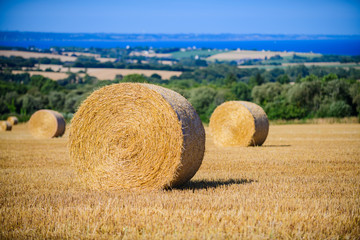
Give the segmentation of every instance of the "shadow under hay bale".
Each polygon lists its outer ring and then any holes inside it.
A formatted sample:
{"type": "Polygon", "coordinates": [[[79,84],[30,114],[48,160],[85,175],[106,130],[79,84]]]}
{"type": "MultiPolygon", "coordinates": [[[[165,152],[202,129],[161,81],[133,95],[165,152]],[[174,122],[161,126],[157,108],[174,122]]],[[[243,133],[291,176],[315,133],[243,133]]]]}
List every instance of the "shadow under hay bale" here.
{"type": "Polygon", "coordinates": [[[262,108],[254,103],[243,101],[230,101],[222,104],[215,109],[210,119],[209,126],[210,132],[216,145],[224,147],[229,146],[259,146],[263,144],[267,137],[269,129],[269,123],[266,114],[262,108]]]}
{"type": "Polygon", "coordinates": [[[44,109],[36,112],[32,115],[28,123],[28,125],[30,132],[34,137],[39,138],[50,138],[59,137],[63,135],[65,131],[66,125],[66,123],[63,116],[59,113],[55,111],[51,110],[44,109]]]}
{"type": "Polygon", "coordinates": [[[69,140],[70,157],[81,178],[86,185],[92,188],[113,190],[120,189],[159,189],[181,185],[193,177],[201,165],[205,148],[205,132],[201,121],[195,110],[187,100],[179,94],[171,90],[150,84],[122,83],[104,87],[91,94],[81,105],[71,121],[69,140]]]}
{"type": "MultiPolygon", "coordinates": [[[[197,190],[215,188],[237,184],[237,185],[244,184],[249,184],[253,182],[254,182],[254,180],[248,179],[230,179],[226,180],[191,180],[182,186],[173,189],[187,190],[197,190]]],[[[171,190],[173,190],[172,189],[168,189],[171,190]]]]}

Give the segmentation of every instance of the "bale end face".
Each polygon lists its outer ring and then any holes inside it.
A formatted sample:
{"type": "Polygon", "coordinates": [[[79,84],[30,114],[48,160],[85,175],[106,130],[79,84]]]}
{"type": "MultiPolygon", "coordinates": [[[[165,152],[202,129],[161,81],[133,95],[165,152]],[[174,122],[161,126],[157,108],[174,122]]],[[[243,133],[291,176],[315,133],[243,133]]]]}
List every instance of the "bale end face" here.
{"type": "Polygon", "coordinates": [[[179,185],[189,180],[196,172],[201,164],[204,152],[205,140],[205,133],[201,122],[195,111],[185,98],[171,90],[148,84],[121,83],[104,87],[94,92],[82,103],[71,122],[69,142],[70,157],[81,178],[86,185],[92,188],[113,190],[126,189],[159,189],[179,185]]]}
{"type": "Polygon", "coordinates": [[[15,116],[9,116],[7,120],[9,122],[13,125],[17,125],[18,123],[18,118],[15,116]]]}
{"type": "Polygon", "coordinates": [[[65,131],[66,123],[64,117],[59,113],[55,111],[51,110],[44,109],[36,112],[32,115],[28,123],[29,129],[32,135],[37,138],[50,138],[59,137],[63,135],[65,131]]]}
{"type": "Polygon", "coordinates": [[[244,101],[230,101],[222,104],[215,109],[210,119],[209,128],[215,144],[225,147],[228,146],[259,146],[263,144],[268,134],[269,124],[266,114],[261,107],[253,103],[244,101]]]}
{"type": "Polygon", "coordinates": [[[8,121],[0,121],[0,131],[10,131],[12,130],[12,126],[10,122],[8,121]]]}

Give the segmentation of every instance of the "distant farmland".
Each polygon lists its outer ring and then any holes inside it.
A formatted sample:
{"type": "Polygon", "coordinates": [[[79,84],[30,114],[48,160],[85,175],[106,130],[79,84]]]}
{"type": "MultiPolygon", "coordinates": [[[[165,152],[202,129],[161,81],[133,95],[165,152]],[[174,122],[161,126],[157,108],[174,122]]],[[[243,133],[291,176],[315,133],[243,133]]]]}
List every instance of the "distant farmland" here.
{"type": "Polygon", "coordinates": [[[295,54],[301,56],[305,56],[312,57],[321,56],[321,54],[307,53],[288,52],[266,51],[262,51],[240,50],[235,50],[237,51],[232,51],[220,53],[211,56],[207,58],[207,60],[214,61],[214,60],[227,61],[246,59],[246,60],[257,59],[263,59],[267,58],[268,59],[277,55],[281,56],[282,57],[287,57],[292,56],[295,54]]]}
{"type": "Polygon", "coordinates": [[[25,58],[47,58],[58,59],[62,61],[63,62],[68,62],[66,61],[72,62],[76,61],[77,57],[75,56],[70,56],[74,54],[78,56],[82,55],[83,56],[91,56],[96,57],[95,59],[101,62],[105,62],[110,61],[112,62],[116,60],[113,58],[101,58],[96,55],[87,53],[71,52],[65,53],[67,52],[63,53],[68,55],[69,56],[56,54],[47,53],[33,52],[21,51],[1,50],[0,51],[0,56],[10,57],[11,56],[17,56],[25,58]]]}
{"type": "MultiPolygon", "coordinates": [[[[98,78],[100,80],[115,80],[116,75],[120,75],[125,76],[131,74],[142,74],[149,77],[153,74],[158,74],[164,79],[170,79],[171,76],[179,76],[183,73],[180,71],[175,71],[155,70],[133,69],[124,69],[102,68],[87,68],[85,72],[90,76],[98,78]]],[[[43,64],[39,64],[33,69],[40,69],[43,71],[13,71],[13,73],[22,73],[27,72],[31,75],[42,75],[46,77],[50,78],[54,80],[58,80],[66,78],[67,76],[66,72],[70,71],[74,73],[83,72],[85,71],[85,68],[80,68],[74,67],[68,68],[61,65],[43,64]],[[50,69],[55,72],[48,72],[44,70],[50,69]]],[[[83,77],[85,73],[80,73],[83,77]]]]}

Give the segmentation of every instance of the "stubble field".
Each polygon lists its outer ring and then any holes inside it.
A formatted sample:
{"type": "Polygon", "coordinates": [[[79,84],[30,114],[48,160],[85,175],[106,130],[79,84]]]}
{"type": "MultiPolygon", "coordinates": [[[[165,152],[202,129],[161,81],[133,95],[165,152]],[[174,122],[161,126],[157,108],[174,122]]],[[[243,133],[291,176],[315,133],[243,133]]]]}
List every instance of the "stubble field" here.
{"type": "MultiPolygon", "coordinates": [[[[60,65],[44,64],[39,65],[41,66],[36,65],[33,70],[40,69],[43,71],[27,71],[13,70],[12,73],[16,74],[25,73],[29,73],[31,76],[36,75],[41,75],[57,81],[58,80],[63,79],[68,77],[67,71],[68,72],[78,73],[80,71],[86,72],[89,76],[95,77],[100,80],[114,80],[118,74],[124,76],[132,74],[141,74],[149,77],[154,74],[158,74],[164,79],[169,79],[173,76],[179,76],[183,73],[180,71],[154,70],[140,69],[123,69],[101,68],[80,68],[76,67],[68,68],[60,65]],[[51,69],[55,72],[50,72],[44,71],[47,69],[51,69]]],[[[80,76],[84,77],[86,73],[80,73],[80,76]]]]}
{"type": "Polygon", "coordinates": [[[358,239],[360,235],[360,124],[272,125],[265,146],[242,148],[217,148],[207,133],[206,151],[202,166],[193,179],[185,186],[179,189],[148,192],[133,192],[129,191],[109,192],[91,190],[80,187],[74,170],[71,166],[67,148],[68,136],[49,140],[40,140],[32,138],[28,132],[24,123],[13,127],[13,131],[0,133],[0,239],[62,239],[66,238],[75,239],[265,239],[358,239]]]}

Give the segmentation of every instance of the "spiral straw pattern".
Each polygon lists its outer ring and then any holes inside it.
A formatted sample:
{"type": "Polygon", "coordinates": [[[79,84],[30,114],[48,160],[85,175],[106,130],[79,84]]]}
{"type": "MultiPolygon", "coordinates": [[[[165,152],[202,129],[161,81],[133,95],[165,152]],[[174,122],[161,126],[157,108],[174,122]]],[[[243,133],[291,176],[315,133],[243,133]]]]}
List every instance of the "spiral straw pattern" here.
{"type": "Polygon", "coordinates": [[[104,87],[91,94],[81,105],[71,121],[69,140],[70,157],[84,183],[92,188],[101,189],[158,189],[180,185],[192,178],[200,167],[203,158],[205,146],[205,132],[199,117],[189,102],[179,94],[166,88],[148,84],[128,83],[122,83],[104,87]]]}
{"type": "Polygon", "coordinates": [[[63,135],[65,131],[66,123],[63,116],[59,113],[55,111],[51,110],[43,109],[34,113],[31,117],[28,123],[29,128],[30,132],[34,137],[39,138],[48,138],[59,137],[63,135]]]}
{"type": "Polygon", "coordinates": [[[223,147],[230,146],[259,146],[263,144],[267,137],[269,129],[269,123],[265,112],[261,107],[254,103],[243,101],[230,101],[222,104],[216,108],[211,117],[209,124],[210,132],[213,137],[215,145],[216,144],[223,147]]]}

